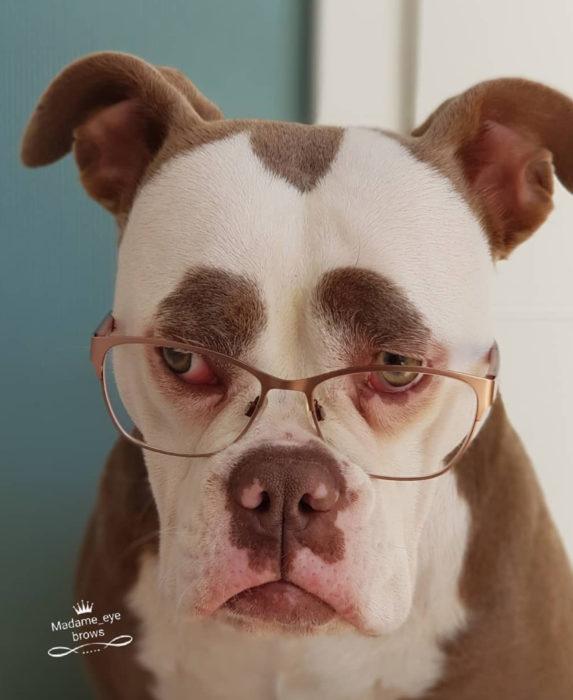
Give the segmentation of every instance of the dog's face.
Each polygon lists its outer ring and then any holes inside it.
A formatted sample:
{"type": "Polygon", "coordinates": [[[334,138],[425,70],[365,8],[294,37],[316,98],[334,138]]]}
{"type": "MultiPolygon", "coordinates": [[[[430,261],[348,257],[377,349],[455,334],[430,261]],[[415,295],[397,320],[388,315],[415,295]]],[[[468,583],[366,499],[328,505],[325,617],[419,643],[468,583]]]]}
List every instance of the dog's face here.
{"type": "MultiPolygon", "coordinates": [[[[121,242],[114,312],[122,334],[209,339],[212,349],[235,349],[238,358],[279,377],[296,378],[373,362],[384,349],[458,370],[482,370],[492,338],[487,304],[492,266],[488,244],[470,210],[453,194],[451,186],[393,138],[372,130],[350,129],[341,133],[321,180],[305,192],[269,169],[253,148],[248,130],[183,153],[166,162],[138,194],[121,242]]],[[[389,631],[399,626],[410,610],[416,577],[418,544],[438,482],[382,483],[370,479],[366,472],[383,473],[386,460],[420,464],[419,473],[435,472],[439,458],[431,443],[452,429],[451,406],[434,395],[430,406],[416,406],[417,395],[395,395],[414,404],[414,413],[399,430],[372,426],[374,440],[364,439],[364,419],[349,395],[328,418],[346,450],[341,453],[320,442],[307,416],[303,396],[276,391],[270,394],[264,411],[241,441],[212,457],[191,460],[150,453],[145,455],[164,533],[161,542],[161,566],[167,589],[186,611],[210,613],[244,589],[283,578],[312,593],[318,601],[292,591],[292,604],[282,608],[272,587],[232,600],[232,609],[281,619],[326,622],[332,609],[369,631],[389,631]],[[254,508],[264,505],[257,489],[267,494],[283,515],[268,526],[254,508]],[[300,512],[321,489],[324,493],[311,513],[300,512]]],[[[207,452],[214,432],[226,430],[226,406],[220,406],[207,423],[166,404],[159,412],[170,417],[158,425],[157,412],[163,401],[160,368],[131,363],[132,353],[116,372],[142,434],[180,451],[207,452]]],[[[215,374],[202,359],[186,375],[203,389],[215,374]]],[[[207,412],[220,395],[214,389],[195,409],[207,412]]]]}
{"type": "MultiPolygon", "coordinates": [[[[114,311],[118,334],[195,341],[284,379],[302,378],[341,368],[380,362],[384,352],[443,368],[485,376],[493,335],[489,302],[495,258],[504,257],[542,222],[551,207],[551,153],[558,150],[531,107],[543,96],[571,108],[566,98],[531,82],[494,81],[442,106],[410,139],[372,129],[342,129],[226,120],[180,75],[120,54],[104,54],[79,61],[52,85],[28,130],[23,159],[36,165],[62,155],[75,127],[75,151],[85,188],[117,216],[122,230],[114,311]],[[86,92],[59,116],[51,112],[53,98],[80,81],[86,92]],[[50,149],[41,119],[58,122],[50,149]],[[104,80],[111,97],[101,98],[104,80]]],[[[326,409],[332,443],[320,440],[309,418],[302,393],[272,390],[261,414],[242,439],[212,456],[192,459],[144,452],[160,522],[160,584],[179,614],[216,616],[251,628],[306,633],[354,627],[367,634],[389,633],[404,625],[429,569],[460,566],[468,520],[451,471],[434,480],[403,483],[370,479],[391,463],[394,474],[438,472],[446,445],[451,448],[462,438],[471,394],[453,395],[429,385],[407,388],[383,403],[372,384],[366,393],[342,390],[326,409]]],[[[119,388],[140,432],[177,452],[207,452],[212,441],[232,429],[234,382],[198,354],[185,372],[175,372],[164,356],[140,354],[116,365],[119,388]]]]}

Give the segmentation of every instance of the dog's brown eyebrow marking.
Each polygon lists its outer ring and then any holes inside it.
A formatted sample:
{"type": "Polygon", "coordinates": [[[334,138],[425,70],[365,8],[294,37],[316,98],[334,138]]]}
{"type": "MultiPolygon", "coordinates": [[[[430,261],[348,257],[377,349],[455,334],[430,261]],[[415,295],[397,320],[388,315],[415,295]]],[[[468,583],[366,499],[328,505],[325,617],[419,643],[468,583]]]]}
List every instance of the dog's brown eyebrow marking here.
{"type": "Polygon", "coordinates": [[[431,333],[422,316],[397,285],[374,271],[353,267],[343,267],[326,272],[317,285],[311,303],[312,310],[317,319],[326,321],[328,331],[346,352],[353,352],[357,349],[385,349],[419,354],[423,356],[429,345],[431,333]]]}
{"type": "Polygon", "coordinates": [[[154,335],[190,343],[196,342],[214,350],[236,358],[249,349],[266,324],[266,313],[261,294],[256,284],[247,277],[219,269],[201,266],[188,270],[179,285],[160,303],[155,316],[154,335]]]}

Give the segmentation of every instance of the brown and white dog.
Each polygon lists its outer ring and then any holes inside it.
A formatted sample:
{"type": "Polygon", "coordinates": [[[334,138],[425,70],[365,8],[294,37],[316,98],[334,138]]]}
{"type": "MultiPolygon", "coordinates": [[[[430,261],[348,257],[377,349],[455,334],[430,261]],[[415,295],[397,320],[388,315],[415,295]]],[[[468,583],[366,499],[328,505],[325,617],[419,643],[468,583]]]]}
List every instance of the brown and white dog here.
{"type": "MultiPolygon", "coordinates": [[[[436,479],[404,483],[370,479],[365,468],[388,459],[383,445],[376,455],[349,430],[343,456],[317,437],[295,393],[273,392],[257,425],[239,441],[211,457],[188,459],[144,451],[121,438],[109,457],[79,563],[77,596],[92,599],[99,610],[124,610],[118,633],[134,635],[133,645],[85,657],[101,698],[112,699],[268,698],[391,699],[398,698],[564,700],[573,698],[573,577],[529,461],[498,397],[460,463],[436,479]],[[301,516],[303,497],[319,479],[332,494],[329,505],[301,516]],[[274,516],[266,521],[241,499],[241,487],[265,490],[274,516]]],[[[573,192],[573,101],[548,87],[518,78],[487,81],[442,104],[410,137],[367,128],[339,128],[249,120],[228,120],[180,73],[125,54],[108,52],[87,56],[66,68],[45,92],[26,130],[21,157],[27,166],[47,165],[73,149],[85,190],[115,216],[121,232],[114,314],[123,336],[174,334],[192,341],[199,334],[225,352],[278,377],[303,377],[374,360],[384,347],[406,355],[412,336],[423,340],[428,363],[476,374],[493,340],[490,292],[495,265],[542,224],[552,206],[553,172],[573,192]]],[[[435,421],[402,425],[392,459],[419,459],[433,469],[428,431],[439,429],[442,404],[434,404],[435,421]]],[[[152,431],[145,404],[156,389],[130,378],[141,432],[152,431]]],[[[172,425],[168,438],[176,444],[182,426],[172,425]]]]}

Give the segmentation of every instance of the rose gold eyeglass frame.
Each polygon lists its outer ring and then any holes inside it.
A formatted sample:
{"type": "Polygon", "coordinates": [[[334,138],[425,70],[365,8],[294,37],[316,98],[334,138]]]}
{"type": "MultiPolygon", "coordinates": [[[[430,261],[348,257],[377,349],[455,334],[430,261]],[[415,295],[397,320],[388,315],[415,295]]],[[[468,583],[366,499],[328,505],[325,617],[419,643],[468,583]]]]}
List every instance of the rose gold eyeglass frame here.
{"type": "Polygon", "coordinates": [[[476,397],[476,413],[473,426],[455,456],[441,471],[418,477],[398,477],[370,474],[371,478],[395,481],[421,481],[437,477],[449,470],[457,463],[467,448],[484,414],[493,403],[497,393],[497,377],[499,369],[499,353],[497,343],[492,344],[489,354],[489,369],[485,378],[460,372],[421,366],[393,365],[378,364],[345,368],[302,379],[288,380],[273,376],[226,355],[195,344],[182,343],[173,339],[112,335],[115,328],[115,319],[110,311],[95,331],[91,339],[90,358],[102,387],[105,404],[115,426],[126,439],[144,449],[167,455],[189,457],[208,457],[220,452],[241,439],[264,409],[269,390],[277,389],[303,392],[306,398],[307,409],[319,437],[328,443],[322,434],[319,423],[324,418],[320,415],[322,408],[313,395],[314,389],[324,381],[337,376],[370,372],[412,372],[458,379],[472,388],[476,397]],[[246,371],[259,380],[261,387],[260,396],[250,403],[245,415],[249,417],[248,423],[238,436],[226,446],[212,452],[197,454],[186,454],[159,449],[146,444],[125,430],[116,416],[110,401],[105,380],[104,363],[106,354],[112,347],[127,344],[141,344],[160,347],[166,347],[185,352],[195,353],[225,361],[246,371]]]}

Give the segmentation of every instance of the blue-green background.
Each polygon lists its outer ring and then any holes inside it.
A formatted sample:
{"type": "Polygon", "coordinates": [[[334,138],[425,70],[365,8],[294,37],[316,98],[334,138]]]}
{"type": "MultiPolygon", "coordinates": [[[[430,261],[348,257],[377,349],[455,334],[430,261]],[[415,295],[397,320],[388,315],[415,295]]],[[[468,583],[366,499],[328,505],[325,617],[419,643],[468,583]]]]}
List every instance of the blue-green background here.
{"type": "Polygon", "coordinates": [[[67,64],[85,53],[111,49],[135,54],[155,64],[171,65],[184,71],[228,116],[305,121],[307,114],[307,68],[310,8],[307,0],[47,0],[3,0],[0,7],[0,73],[2,102],[0,135],[1,295],[0,342],[1,370],[0,439],[0,599],[1,603],[0,698],[42,700],[91,697],[78,657],[50,658],[46,649],[66,642],[62,633],[51,633],[50,621],[71,618],[73,572],[80,539],[95,497],[99,473],[115,435],[104,409],[98,384],[88,359],[89,337],[111,304],[116,262],[116,232],[113,220],[83,193],[71,157],[45,169],[27,170],[18,163],[21,134],[35,103],[52,78],[67,64]]]}

